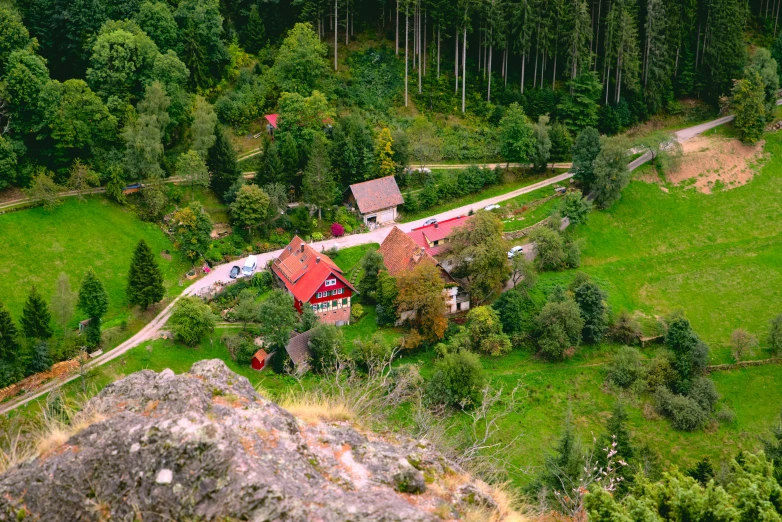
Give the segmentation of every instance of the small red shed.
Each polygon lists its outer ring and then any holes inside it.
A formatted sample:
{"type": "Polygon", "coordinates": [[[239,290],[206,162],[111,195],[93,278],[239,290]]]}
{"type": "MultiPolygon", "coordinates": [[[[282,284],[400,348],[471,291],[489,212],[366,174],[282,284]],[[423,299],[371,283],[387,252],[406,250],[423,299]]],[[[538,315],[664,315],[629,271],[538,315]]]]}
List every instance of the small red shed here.
{"type": "Polygon", "coordinates": [[[267,352],[263,349],[259,349],[254,355],[251,361],[251,365],[252,369],[257,370],[261,370],[265,367],[268,356],[267,352]]]}

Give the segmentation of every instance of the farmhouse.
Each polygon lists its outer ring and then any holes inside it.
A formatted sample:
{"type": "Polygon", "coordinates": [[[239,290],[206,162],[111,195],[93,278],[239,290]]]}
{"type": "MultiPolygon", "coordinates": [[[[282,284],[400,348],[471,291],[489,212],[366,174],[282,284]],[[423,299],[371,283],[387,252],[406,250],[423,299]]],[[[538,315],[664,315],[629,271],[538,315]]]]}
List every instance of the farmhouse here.
{"type": "Polygon", "coordinates": [[[448,248],[447,244],[450,240],[450,235],[458,228],[464,225],[470,218],[470,216],[461,216],[436,223],[416,228],[410,231],[408,235],[430,255],[436,258],[446,270],[450,272],[453,268],[454,260],[449,258],[447,254],[448,248]]]}
{"type": "Polygon", "coordinates": [[[279,284],[285,287],[294,298],[294,307],[302,314],[304,306],[311,306],[321,322],[340,326],[349,323],[351,311],[351,299],[356,290],[343,275],[341,270],[326,254],[317,252],[296,235],[271,266],[279,284]]]}
{"type": "Polygon", "coordinates": [[[384,263],[390,275],[395,276],[405,271],[413,269],[421,263],[429,263],[438,267],[445,284],[444,294],[445,298],[446,312],[452,314],[469,309],[469,296],[440,264],[422,247],[417,244],[413,239],[395,226],[381,245],[378,251],[383,255],[384,263]]]}
{"type": "Polygon", "coordinates": [[[378,225],[395,221],[397,217],[397,206],[405,202],[393,176],[388,176],[382,178],[351,185],[350,187],[349,204],[358,210],[360,216],[365,225],[370,226],[378,225]]]}

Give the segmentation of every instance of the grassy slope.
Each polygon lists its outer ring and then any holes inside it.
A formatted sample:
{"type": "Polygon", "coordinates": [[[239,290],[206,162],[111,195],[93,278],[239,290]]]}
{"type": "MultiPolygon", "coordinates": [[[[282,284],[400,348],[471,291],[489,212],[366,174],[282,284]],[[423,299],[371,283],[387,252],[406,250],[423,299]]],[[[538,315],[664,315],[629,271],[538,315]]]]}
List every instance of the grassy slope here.
{"type": "MultiPolygon", "coordinates": [[[[93,267],[106,286],[111,301],[106,320],[116,316],[125,305],[125,284],[132,252],[139,239],[145,239],[157,255],[164,250],[173,251],[173,246],[163,232],[153,225],[141,221],[131,212],[101,197],[91,197],[84,204],[67,197],[60,206],[51,211],[38,208],[6,214],[0,217],[0,236],[3,246],[0,256],[0,297],[15,316],[19,315],[30,287],[35,284],[47,300],[51,297],[59,272],[69,274],[72,288],[76,291],[87,267],[93,267]]],[[[172,261],[157,257],[163,272],[169,293],[179,293],[177,282],[189,268],[175,253],[172,261]]]]}

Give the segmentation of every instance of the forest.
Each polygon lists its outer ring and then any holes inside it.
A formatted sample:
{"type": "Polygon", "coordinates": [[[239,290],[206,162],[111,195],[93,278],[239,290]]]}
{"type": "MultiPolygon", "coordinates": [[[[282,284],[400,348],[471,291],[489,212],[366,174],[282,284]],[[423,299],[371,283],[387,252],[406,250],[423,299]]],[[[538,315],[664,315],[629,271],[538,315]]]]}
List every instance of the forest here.
{"type": "MultiPolygon", "coordinates": [[[[332,163],[346,184],[380,175],[371,156],[381,130],[388,128],[395,142],[394,158],[399,173],[409,159],[483,161],[500,157],[494,129],[509,105],[517,101],[533,121],[546,114],[557,124],[565,144],[588,125],[610,135],[659,113],[677,114],[683,111],[682,98],[697,98],[723,110],[734,81],[741,77],[753,46],[769,47],[777,58],[782,46],[774,44],[778,30],[779,0],[644,0],[402,0],[398,1],[238,0],[128,1],[104,0],[33,0],[0,6],[0,129],[0,188],[9,186],[56,190],[56,185],[107,185],[117,187],[140,180],[157,180],[178,174],[203,182],[208,168],[220,197],[235,180],[235,164],[218,166],[218,150],[228,142],[232,127],[238,135],[263,126],[262,115],[276,111],[283,115],[275,146],[281,152],[278,179],[299,191],[313,141],[312,129],[334,118],[332,163]],[[360,35],[374,44],[346,57],[346,51],[360,35]],[[462,116],[462,126],[436,119],[449,114],[462,116]],[[434,152],[427,135],[436,134],[434,152]]],[[[151,189],[146,206],[161,206],[151,189]]]]}

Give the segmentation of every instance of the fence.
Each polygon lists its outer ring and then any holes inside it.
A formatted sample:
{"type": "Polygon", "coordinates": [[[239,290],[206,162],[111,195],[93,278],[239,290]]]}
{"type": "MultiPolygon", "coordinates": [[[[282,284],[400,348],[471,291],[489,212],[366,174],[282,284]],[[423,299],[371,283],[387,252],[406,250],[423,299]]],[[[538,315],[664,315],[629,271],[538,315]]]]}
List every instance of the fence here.
{"type": "Polygon", "coordinates": [[[782,363],[782,358],[778,357],[760,360],[745,361],[729,364],[707,366],[705,371],[708,373],[719,371],[725,371],[742,368],[782,363]]]}

